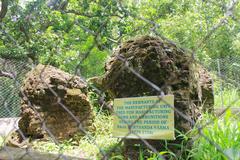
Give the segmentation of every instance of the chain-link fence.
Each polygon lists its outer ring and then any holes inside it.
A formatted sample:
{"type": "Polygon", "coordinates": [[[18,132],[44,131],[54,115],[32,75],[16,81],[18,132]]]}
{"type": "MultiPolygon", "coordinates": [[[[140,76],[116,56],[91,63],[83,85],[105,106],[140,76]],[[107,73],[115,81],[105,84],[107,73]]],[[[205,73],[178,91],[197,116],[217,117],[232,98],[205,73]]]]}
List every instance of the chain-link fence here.
{"type": "Polygon", "coordinates": [[[26,63],[24,62],[8,59],[0,59],[0,65],[1,75],[3,75],[3,73],[9,73],[4,76],[0,76],[1,81],[0,90],[1,90],[0,94],[1,100],[1,105],[0,116],[1,118],[8,117],[16,117],[20,115],[20,106],[19,87],[16,88],[14,84],[16,80],[12,77],[16,77],[17,82],[21,84],[23,79],[23,76],[30,70],[30,66],[26,65],[26,63]]]}
{"type": "Polygon", "coordinates": [[[234,83],[238,84],[239,82],[239,63],[240,57],[236,55],[230,57],[219,58],[213,59],[209,61],[204,64],[205,67],[210,69],[215,74],[221,77],[221,76],[226,77],[230,82],[231,80],[233,81],[232,83],[236,82],[234,83]]]}
{"type": "MultiPolygon", "coordinates": [[[[69,74],[51,66],[45,65],[39,65],[28,74],[24,84],[22,79],[26,72],[30,70],[28,63],[5,59],[1,59],[0,73],[1,87],[1,117],[12,117],[19,116],[21,105],[21,119],[14,122],[19,125],[8,136],[4,137],[0,153],[1,159],[123,159],[147,159],[150,155],[155,159],[171,159],[186,158],[191,153],[190,148],[194,146],[194,142],[202,138],[220,154],[222,159],[236,159],[240,157],[238,148],[226,150],[204,130],[215,125],[216,120],[220,119],[239,99],[238,95],[227,102],[227,106],[224,102],[224,83],[233,83],[234,89],[238,87],[239,78],[238,71],[239,64],[236,58],[211,60],[206,66],[194,58],[198,48],[207,43],[212,34],[232,16],[234,7],[238,2],[234,0],[227,7],[225,16],[215,25],[211,28],[209,32],[198,45],[196,50],[190,52],[179,47],[156,31],[158,26],[156,22],[134,15],[123,7],[121,0],[118,4],[121,11],[136,20],[141,20],[153,24],[152,33],[159,38],[148,36],[134,40],[127,41],[117,48],[105,67],[105,73],[103,77],[94,77],[87,81],[81,74],[81,66],[99,43],[99,34],[107,21],[102,23],[96,32],[81,26],[86,32],[93,33],[94,38],[92,46],[79,56],[74,68],[75,74],[69,74]],[[145,117],[158,107],[157,102],[147,106],[142,114],[129,122],[113,109],[112,102],[114,98],[119,98],[149,96],[157,96],[158,101],[165,102],[175,113],[175,124],[176,140],[171,141],[161,140],[146,140],[132,129],[145,117]],[[128,127],[128,133],[121,138],[114,138],[111,132],[106,132],[109,137],[102,142],[95,138],[99,131],[101,134],[112,121],[112,116],[119,118],[128,127]],[[213,112],[213,86],[212,81],[216,80],[218,84],[217,87],[220,98],[218,99],[224,107],[223,111],[214,116],[200,122],[204,112],[213,112]],[[94,157],[85,155],[86,150],[81,149],[89,143],[93,144],[87,150],[94,146],[98,154],[94,157]],[[163,96],[169,94],[174,95],[174,106],[164,100],[163,96]],[[108,119],[104,121],[104,125],[99,125],[99,117],[108,114],[108,119]],[[65,150],[74,150],[78,146],[78,153],[69,152],[75,157],[65,155],[65,150]],[[107,149],[102,146],[110,141],[115,141],[107,149]],[[36,150],[45,145],[44,151],[49,153],[41,153],[36,150]],[[128,139],[130,135],[137,137],[137,140],[128,139]],[[193,136],[186,138],[191,130],[193,136]],[[203,66],[211,70],[212,76],[203,66]],[[87,97],[94,99],[91,103],[87,97]],[[54,154],[50,153],[55,146],[54,154]],[[46,142],[53,142],[46,146],[46,142]],[[231,61],[230,66],[226,62],[231,61]],[[40,143],[38,139],[44,139],[40,143]]],[[[47,62],[51,62],[54,55],[49,55],[47,62]]],[[[239,132],[239,126],[235,126],[236,136],[239,132]]],[[[110,52],[106,46],[102,45],[102,49],[110,52]]],[[[3,34],[10,34],[1,30],[3,34]]]]}
{"type": "MultiPolygon", "coordinates": [[[[239,69],[238,71],[240,61],[239,56],[236,55],[231,57],[219,58],[213,59],[205,63],[204,62],[204,66],[210,70],[211,70],[212,76],[214,80],[214,84],[215,88],[214,87],[215,97],[215,107],[226,106],[230,104],[232,100],[232,98],[236,98],[239,97],[239,69]]],[[[235,107],[239,107],[239,101],[238,101],[232,106],[235,107]]]]}
{"type": "MultiPolygon", "coordinates": [[[[215,96],[220,97],[223,93],[225,87],[227,91],[228,90],[232,88],[239,89],[238,85],[240,80],[239,75],[240,58],[237,56],[233,56],[235,57],[227,58],[213,59],[209,62],[204,64],[204,67],[208,68],[214,76],[212,76],[216,78],[213,80],[217,82],[215,83],[221,83],[217,85],[216,86],[216,91],[215,96]],[[220,80],[221,78],[219,77],[225,77],[225,80],[220,80]],[[221,90],[219,89],[222,88],[221,90]]],[[[2,80],[1,91],[2,102],[4,98],[5,99],[7,100],[6,96],[7,97],[14,97],[12,98],[8,98],[9,102],[4,102],[8,104],[7,108],[4,107],[0,112],[0,117],[15,117],[20,115],[20,105],[19,88],[15,89],[13,84],[14,80],[5,77],[5,78],[1,77],[2,80]],[[11,115],[10,115],[6,108],[10,109],[11,115]]],[[[23,84],[22,83],[24,76],[27,72],[31,70],[31,68],[32,67],[23,65],[23,62],[14,60],[3,60],[2,58],[1,62],[2,66],[1,65],[2,70],[9,71],[11,67],[11,73],[14,74],[19,74],[18,79],[19,83],[23,84]],[[3,65],[8,67],[4,68],[3,65]]],[[[238,94],[238,92],[234,92],[231,94],[238,94]]],[[[234,95],[231,96],[234,97],[234,95]]]]}

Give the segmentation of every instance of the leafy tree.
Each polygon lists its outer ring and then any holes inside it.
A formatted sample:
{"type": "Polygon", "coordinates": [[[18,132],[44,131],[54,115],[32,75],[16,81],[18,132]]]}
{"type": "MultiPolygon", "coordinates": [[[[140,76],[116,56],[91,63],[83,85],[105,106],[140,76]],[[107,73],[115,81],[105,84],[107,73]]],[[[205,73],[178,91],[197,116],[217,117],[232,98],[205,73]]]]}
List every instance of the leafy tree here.
{"type": "Polygon", "coordinates": [[[103,0],[84,0],[80,1],[76,0],[51,0],[47,2],[43,0],[32,1],[23,6],[20,5],[19,1],[10,1],[2,0],[3,8],[0,15],[0,32],[1,36],[0,43],[0,57],[19,59],[28,59],[36,63],[48,63],[72,73],[79,73],[88,77],[101,74],[103,70],[104,61],[111,52],[121,41],[140,35],[150,34],[168,38],[185,48],[196,50],[196,55],[202,62],[214,58],[230,57],[239,53],[238,43],[239,39],[238,35],[240,26],[238,22],[240,10],[239,3],[230,8],[227,4],[231,4],[229,0],[213,1],[170,0],[144,0],[140,1],[136,0],[129,0],[123,1],[111,0],[107,1],[103,0]],[[227,18],[215,29],[214,27],[229,13],[232,15],[227,18]]]}

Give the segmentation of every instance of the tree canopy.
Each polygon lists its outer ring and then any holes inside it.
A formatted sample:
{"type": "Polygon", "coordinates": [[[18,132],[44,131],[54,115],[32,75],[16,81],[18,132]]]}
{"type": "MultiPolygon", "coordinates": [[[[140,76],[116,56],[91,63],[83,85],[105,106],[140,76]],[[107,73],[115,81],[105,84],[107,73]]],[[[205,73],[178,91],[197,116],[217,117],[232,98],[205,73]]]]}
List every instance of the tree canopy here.
{"type": "Polygon", "coordinates": [[[196,57],[203,61],[207,61],[212,58],[220,57],[229,57],[239,55],[240,47],[240,4],[235,0],[212,0],[208,1],[198,0],[194,1],[190,0],[129,0],[122,1],[114,0],[47,0],[49,1],[41,0],[31,1],[22,6],[21,1],[7,0],[1,0],[0,21],[0,57],[9,59],[30,60],[37,64],[38,62],[51,64],[71,73],[78,72],[87,77],[102,74],[105,59],[111,54],[113,49],[123,41],[141,35],[155,35],[172,41],[180,46],[194,51],[196,57]]]}

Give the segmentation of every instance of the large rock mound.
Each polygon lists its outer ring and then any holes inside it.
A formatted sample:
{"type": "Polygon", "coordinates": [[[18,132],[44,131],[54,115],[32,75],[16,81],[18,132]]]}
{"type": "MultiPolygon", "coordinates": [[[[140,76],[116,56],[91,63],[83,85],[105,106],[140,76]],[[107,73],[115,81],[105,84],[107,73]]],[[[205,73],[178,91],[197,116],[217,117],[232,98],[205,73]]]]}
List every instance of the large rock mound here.
{"type": "MultiPolygon", "coordinates": [[[[181,49],[177,47],[173,44],[154,37],[145,36],[135,40],[131,40],[124,43],[116,49],[113,55],[106,64],[105,68],[106,72],[102,82],[104,87],[112,98],[118,98],[142,96],[159,95],[160,93],[144,81],[141,80],[124,65],[123,59],[127,60],[128,66],[132,68],[143,77],[149,80],[163,90],[165,94],[174,94],[176,108],[183,113],[190,119],[195,120],[201,115],[202,110],[209,111],[213,110],[213,90],[212,81],[207,71],[192,60],[192,58],[181,49]]],[[[191,124],[182,117],[176,114],[175,121],[176,119],[176,128],[182,131],[187,131],[192,128],[191,124]]]]}
{"type": "MultiPolygon", "coordinates": [[[[189,119],[195,122],[202,113],[204,111],[212,111],[214,102],[212,81],[208,72],[194,61],[189,54],[185,53],[185,51],[173,44],[154,37],[145,36],[137,39],[128,41],[119,46],[115,51],[113,55],[106,64],[105,68],[106,72],[102,80],[102,84],[103,86],[112,98],[134,97],[141,96],[159,95],[160,93],[135,75],[127,68],[122,60],[126,60],[129,66],[142,76],[161,88],[165,94],[173,94],[175,99],[174,106],[189,119]]],[[[192,129],[194,124],[184,118],[177,113],[175,113],[175,128],[185,133],[192,129]]]]}
{"type": "Polygon", "coordinates": [[[87,97],[87,86],[85,82],[79,77],[71,75],[56,68],[51,66],[38,65],[37,67],[28,73],[21,89],[22,103],[21,108],[22,112],[21,114],[21,118],[19,122],[19,127],[25,136],[30,136],[34,138],[44,137],[47,134],[42,125],[41,119],[45,121],[46,127],[57,139],[68,138],[70,137],[78,131],[79,131],[79,124],[74,120],[70,114],[70,111],[81,122],[81,126],[86,130],[90,130],[93,120],[93,113],[92,108],[87,97]]]}

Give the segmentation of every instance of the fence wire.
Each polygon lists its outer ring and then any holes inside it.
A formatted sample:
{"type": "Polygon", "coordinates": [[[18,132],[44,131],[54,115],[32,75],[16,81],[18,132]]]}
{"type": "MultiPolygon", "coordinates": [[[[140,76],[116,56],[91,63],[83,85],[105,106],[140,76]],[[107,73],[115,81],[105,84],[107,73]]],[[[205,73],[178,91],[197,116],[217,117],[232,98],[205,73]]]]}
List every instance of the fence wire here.
{"type": "MultiPolygon", "coordinates": [[[[29,61],[23,62],[5,58],[0,59],[0,107],[0,117],[15,117],[20,116],[21,99],[29,109],[29,113],[35,116],[47,138],[58,146],[58,152],[54,154],[48,153],[40,153],[34,150],[32,146],[31,141],[26,132],[31,132],[35,133],[35,131],[30,131],[22,130],[18,127],[19,119],[14,119],[13,122],[15,127],[9,135],[4,137],[0,153],[4,155],[3,159],[43,159],[42,156],[49,159],[92,159],[88,157],[72,157],[63,153],[65,149],[62,143],[63,141],[57,137],[53,126],[48,125],[49,118],[57,110],[49,110],[48,116],[43,116],[39,108],[43,102],[39,102],[38,106],[34,104],[34,99],[25,93],[21,88],[24,76],[35,64],[29,64],[29,61]],[[21,144],[16,144],[22,149],[14,149],[8,146],[8,141],[12,138],[13,131],[17,132],[18,138],[22,140],[21,144]]],[[[101,147],[101,145],[94,137],[94,132],[88,131],[85,127],[86,116],[80,117],[65,102],[65,97],[63,97],[59,91],[62,88],[56,88],[48,83],[44,76],[45,72],[48,72],[46,65],[42,68],[38,78],[44,87],[45,91],[50,93],[48,101],[64,113],[62,119],[66,116],[73,125],[77,127],[79,133],[80,133],[98,149],[99,154],[99,159],[111,159],[113,153],[118,151],[123,144],[130,145],[130,149],[134,149],[134,145],[129,142],[127,138],[130,134],[134,134],[138,139],[137,144],[145,145],[147,149],[156,154],[156,159],[168,159],[168,157],[161,154],[158,149],[157,145],[148,140],[144,139],[139,135],[132,131],[132,127],[150,111],[157,105],[155,103],[151,106],[140,116],[130,124],[117,113],[114,110],[112,105],[109,101],[105,91],[105,88],[100,88],[94,84],[89,84],[81,73],[82,69],[81,67],[91,53],[95,46],[99,45],[110,53],[113,52],[106,46],[101,44],[100,39],[100,33],[104,32],[104,27],[108,22],[108,18],[106,21],[102,22],[98,30],[92,30],[83,26],[77,20],[76,22],[83,30],[94,36],[94,41],[87,51],[79,55],[79,61],[75,66],[75,74],[71,75],[71,78],[67,78],[69,83],[77,77],[81,77],[80,82],[88,85],[96,93],[100,100],[102,107],[109,110],[111,114],[116,116],[128,125],[129,131],[123,138],[119,138],[115,146],[107,150],[101,147]]],[[[239,103],[239,97],[237,96],[225,103],[223,93],[225,88],[234,88],[237,95],[240,80],[239,73],[239,57],[231,57],[215,59],[211,59],[207,63],[201,62],[196,58],[196,52],[204,47],[208,43],[209,39],[221,26],[226,24],[228,19],[232,17],[234,8],[238,1],[232,0],[226,7],[226,12],[222,18],[211,28],[206,36],[200,40],[193,51],[189,51],[182,49],[185,52],[190,53],[193,62],[200,64],[207,68],[218,85],[215,89],[216,101],[222,102],[218,106],[225,108],[213,118],[201,124],[191,118],[179,108],[177,108],[169,104],[175,112],[175,116],[179,117],[196,128],[197,136],[203,138],[227,159],[233,159],[221,146],[205,134],[202,130],[214,124],[216,119],[220,119],[222,115],[226,113],[231,107],[239,103]]],[[[134,75],[137,80],[147,85],[159,99],[159,101],[164,101],[162,98],[165,92],[161,87],[151,81],[151,77],[145,77],[140,74],[138,69],[131,66],[127,58],[123,55],[113,55],[116,60],[123,65],[112,80],[112,83],[122,75],[124,70],[128,70],[129,74],[134,75]]],[[[175,46],[176,44],[159,33],[157,30],[159,26],[158,23],[143,17],[139,17],[124,8],[120,0],[118,3],[120,12],[127,16],[131,17],[135,20],[140,20],[152,25],[150,29],[152,34],[161,38],[171,44],[175,46]]],[[[9,32],[4,31],[4,27],[0,27],[1,34],[7,35],[14,45],[16,41],[9,32]]],[[[53,55],[49,55],[47,62],[51,62],[53,55]]],[[[64,124],[59,124],[55,127],[65,128],[64,124]]],[[[36,2],[35,5],[40,5],[44,1],[39,1],[39,3],[36,2]]],[[[121,38],[115,43],[120,44],[121,38]]],[[[60,78],[65,78],[61,73],[60,78]]],[[[80,155],[84,155],[84,153],[77,153],[80,155]]],[[[56,1],[55,4],[62,4],[56,1]]],[[[35,139],[40,137],[31,137],[35,139]]],[[[129,158],[136,159],[133,157],[127,157],[129,158]]],[[[73,12],[69,10],[67,12],[73,12]]],[[[22,107],[22,112],[24,111],[22,107]]]]}
{"type": "Polygon", "coordinates": [[[1,107],[0,112],[0,116],[1,118],[6,117],[18,117],[20,114],[20,98],[18,93],[20,88],[18,88],[14,87],[14,78],[10,78],[15,76],[18,82],[21,83],[25,74],[29,71],[31,70],[30,66],[25,63],[20,61],[4,59],[0,59],[0,69],[2,73],[0,73],[1,74],[5,73],[5,76],[1,76],[0,79],[1,79],[0,92],[1,106],[4,106],[4,104],[7,104],[7,109],[3,107],[1,107]],[[7,72],[8,74],[8,75],[6,74],[7,72]],[[7,110],[8,108],[9,112],[7,110]]]}

